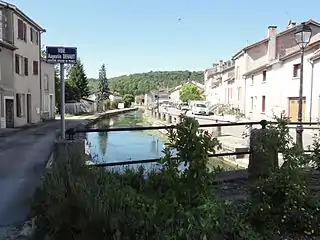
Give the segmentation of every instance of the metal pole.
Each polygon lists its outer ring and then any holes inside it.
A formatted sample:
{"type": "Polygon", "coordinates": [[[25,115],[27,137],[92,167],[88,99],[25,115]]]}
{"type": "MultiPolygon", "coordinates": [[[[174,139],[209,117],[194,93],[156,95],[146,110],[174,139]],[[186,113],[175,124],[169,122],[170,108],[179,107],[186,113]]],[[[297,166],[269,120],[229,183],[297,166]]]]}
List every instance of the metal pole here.
{"type": "Polygon", "coordinates": [[[60,112],[61,120],[60,118],[61,124],[61,138],[64,139],[65,139],[65,130],[66,132],[65,125],[65,88],[64,71],[64,64],[62,63],[60,63],[60,112]]]}
{"type": "Polygon", "coordinates": [[[301,51],[301,56],[300,75],[299,93],[298,110],[298,124],[296,130],[296,142],[297,146],[301,149],[303,149],[303,127],[302,122],[303,100],[303,75],[304,57],[304,48],[302,48],[301,51]]]}

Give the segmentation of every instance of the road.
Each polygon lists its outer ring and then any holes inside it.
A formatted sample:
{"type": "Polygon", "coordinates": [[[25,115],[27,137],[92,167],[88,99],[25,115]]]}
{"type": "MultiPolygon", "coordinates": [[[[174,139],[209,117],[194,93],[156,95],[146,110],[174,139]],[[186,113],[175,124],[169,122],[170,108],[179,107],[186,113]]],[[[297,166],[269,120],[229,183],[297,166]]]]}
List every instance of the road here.
{"type": "MultiPolygon", "coordinates": [[[[224,126],[226,127],[222,127],[222,135],[230,135],[239,138],[243,138],[246,131],[246,126],[224,126]]],[[[186,116],[194,117],[198,120],[200,124],[209,124],[216,123],[216,121],[217,117],[213,116],[206,116],[192,115],[190,111],[188,111],[186,116]]],[[[303,134],[303,138],[304,148],[308,149],[309,144],[311,146],[313,142],[313,137],[316,132],[316,130],[305,129],[303,134]]],[[[175,108],[167,108],[167,111],[173,114],[180,115],[181,111],[175,108]]],[[[293,138],[294,142],[296,137],[296,133],[295,129],[290,129],[290,134],[293,138]]],[[[253,128],[255,127],[260,128],[260,126],[258,125],[254,125],[253,128]]]]}
{"type": "MultiPolygon", "coordinates": [[[[34,127],[29,129],[19,131],[8,136],[4,136],[0,137],[0,187],[1,191],[0,198],[0,227],[14,224],[25,219],[29,210],[30,202],[35,190],[39,183],[40,177],[43,172],[45,165],[45,163],[52,151],[59,127],[59,121],[53,121],[41,126],[34,127]]],[[[75,126],[84,120],[67,120],[67,127],[75,126]]]]}

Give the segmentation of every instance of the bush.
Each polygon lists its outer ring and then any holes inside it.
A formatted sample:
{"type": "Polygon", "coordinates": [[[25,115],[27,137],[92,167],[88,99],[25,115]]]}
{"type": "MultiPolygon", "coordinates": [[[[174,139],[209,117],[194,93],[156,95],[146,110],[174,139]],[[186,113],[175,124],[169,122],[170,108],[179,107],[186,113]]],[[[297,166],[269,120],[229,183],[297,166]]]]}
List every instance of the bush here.
{"type": "Polygon", "coordinates": [[[111,101],[109,100],[105,100],[104,103],[105,109],[108,110],[111,108],[111,101]]]}
{"type": "Polygon", "coordinates": [[[129,168],[122,172],[99,168],[80,165],[75,158],[67,162],[55,163],[52,169],[47,172],[43,181],[35,196],[32,215],[37,216],[36,227],[39,238],[43,240],[43,234],[48,234],[54,239],[160,239],[219,239],[259,240],[266,239],[276,239],[280,234],[293,233],[310,235],[319,234],[319,212],[318,205],[311,196],[308,186],[305,180],[305,171],[301,169],[299,164],[305,164],[306,159],[299,151],[295,151],[286,132],[285,125],[281,121],[276,127],[270,128],[271,134],[266,137],[274,140],[275,146],[282,149],[287,164],[271,173],[269,177],[260,180],[253,184],[250,193],[250,197],[247,202],[226,202],[220,198],[212,183],[216,173],[209,173],[206,166],[208,159],[208,151],[214,151],[220,147],[219,142],[209,134],[199,129],[199,125],[196,120],[183,116],[175,131],[169,131],[169,140],[164,150],[164,156],[161,160],[163,168],[157,171],[147,171],[142,167],[134,170],[129,168]],[[173,149],[178,151],[177,158],[171,159],[173,149]],[[188,166],[184,171],[179,170],[182,165],[188,166]]]}
{"type": "Polygon", "coordinates": [[[117,109],[118,108],[118,104],[122,101],[116,100],[115,101],[111,101],[111,107],[110,105],[111,109],[117,109]]]}

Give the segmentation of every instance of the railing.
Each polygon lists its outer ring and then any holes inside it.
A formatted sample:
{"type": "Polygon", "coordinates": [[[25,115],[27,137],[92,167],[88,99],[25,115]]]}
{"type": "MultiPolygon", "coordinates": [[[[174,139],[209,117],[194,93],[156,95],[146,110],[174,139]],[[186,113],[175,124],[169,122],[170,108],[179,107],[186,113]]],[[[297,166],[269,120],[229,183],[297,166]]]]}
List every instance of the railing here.
{"type": "MultiPolygon", "coordinates": [[[[79,133],[102,132],[114,132],[133,131],[156,130],[162,130],[175,129],[177,125],[167,125],[165,126],[150,126],[132,127],[110,128],[95,128],[79,129],[75,129],[71,128],[66,131],[66,135],[68,140],[73,140],[78,132],[79,133]]],[[[277,122],[262,120],[260,121],[251,122],[225,123],[201,124],[200,127],[201,128],[231,126],[247,126],[260,125],[262,129],[265,129],[268,124],[277,124],[277,122]]],[[[137,164],[152,163],[160,162],[160,158],[153,158],[155,159],[133,160],[116,162],[108,163],[96,163],[89,166],[106,167],[137,164]]],[[[214,157],[235,156],[240,155],[251,154],[251,150],[247,151],[228,152],[222,153],[213,153],[215,154],[208,153],[208,157],[214,157]]],[[[319,125],[319,122],[303,122],[302,125],[319,125]]],[[[295,125],[300,124],[297,122],[289,122],[288,125],[295,125]]],[[[305,154],[306,153],[314,152],[311,150],[304,150],[305,154]]],[[[177,157],[172,157],[172,159],[177,159],[177,157]]]]}

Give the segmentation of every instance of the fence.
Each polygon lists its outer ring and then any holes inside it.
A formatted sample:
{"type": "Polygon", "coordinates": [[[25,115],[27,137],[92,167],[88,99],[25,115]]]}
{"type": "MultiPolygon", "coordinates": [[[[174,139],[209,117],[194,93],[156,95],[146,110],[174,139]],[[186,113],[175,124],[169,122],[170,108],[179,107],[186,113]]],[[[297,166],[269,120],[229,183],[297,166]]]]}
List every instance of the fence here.
{"type": "MultiPolygon", "coordinates": [[[[164,126],[150,126],[132,127],[110,128],[99,128],[75,129],[71,128],[66,131],[67,140],[71,140],[75,139],[76,134],[80,133],[101,132],[113,132],[134,131],[155,130],[159,130],[163,129],[166,130],[171,129],[175,129],[177,125],[168,125],[164,126]]],[[[256,122],[249,122],[227,123],[201,124],[199,128],[218,128],[230,126],[248,126],[251,128],[255,125],[260,125],[262,129],[265,129],[267,125],[272,124],[277,124],[277,122],[263,120],[256,122]]],[[[156,158],[154,159],[148,159],[140,160],[126,161],[107,163],[95,163],[90,166],[102,167],[106,167],[126,165],[136,164],[153,163],[160,161],[160,158],[156,158]]],[[[212,154],[208,153],[208,157],[220,157],[236,155],[240,155],[251,154],[251,150],[247,151],[243,151],[220,153],[216,153],[212,154]]],[[[302,125],[308,125],[313,126],[320,124],[317,122],[303,122],[302,125]]],[[[288,125],[297,125],[299,122],[289,122],[288,125]]],[[[309,153],[313,150],[304,150],[305,153],[309,153]]],[[[172,157],[172,159],[177,159],[177,157],[172,157]]]]}

